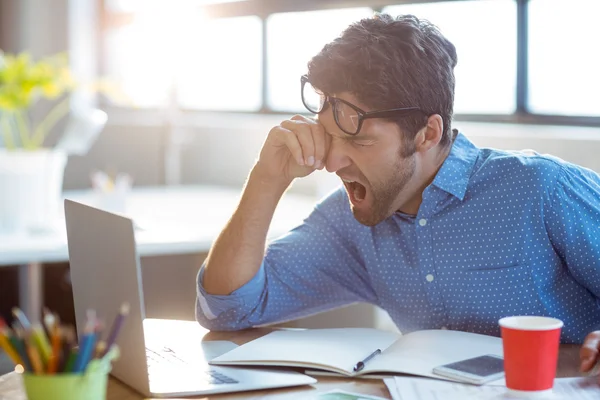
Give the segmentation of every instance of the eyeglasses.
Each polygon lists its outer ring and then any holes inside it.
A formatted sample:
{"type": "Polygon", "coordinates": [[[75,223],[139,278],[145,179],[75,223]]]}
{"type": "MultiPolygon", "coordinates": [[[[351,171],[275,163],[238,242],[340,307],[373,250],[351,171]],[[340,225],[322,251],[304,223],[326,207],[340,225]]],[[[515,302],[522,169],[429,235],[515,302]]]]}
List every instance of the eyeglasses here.
{"type": "Polygon", "coordinates": [[[348,135],[355,135],[359,133],[364,119],[377,118],[395,118],[405,116],[415,112],[426,113],[418,107],[410,107],[384,110],[367,112],[352,104],[339,98],[329,96],[315,89],[309,81],[306,74],[301,77],[301,91],[302,101],[304,105],[311,113],[318,114],[322,112],[326,109],[327,104],[331,104],[333,111],[334,119],[339,128],[348,135]]]}

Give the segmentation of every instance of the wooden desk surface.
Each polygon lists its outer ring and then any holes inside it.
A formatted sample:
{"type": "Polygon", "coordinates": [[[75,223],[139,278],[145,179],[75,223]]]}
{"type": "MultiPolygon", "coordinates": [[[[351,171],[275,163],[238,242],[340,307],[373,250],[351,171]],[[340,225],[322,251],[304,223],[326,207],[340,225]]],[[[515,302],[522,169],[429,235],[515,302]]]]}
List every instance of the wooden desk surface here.
{"type": "MultiPolygon", "coordinates": [[[[281,399],[285,400],[310,398],[316,394],[334,389],[339,389],[359,393],[375,395],[391,399],[389,392],[382,380],[319,377],[317,384],[285,389],[276,389],[206,396],[202,397],[191,397],[196,399],[215,400],[225,400],[242,399],[246,400],[271,399],[281,399]]],[[[570,377],[581,376],[578,370],[579,360],[579,345],[561,345],[557,373],[557,377],[570,377]]],[[[242,344],[259,337],[273,330],[271,329],[264,328],[233,332],[210,332],[205,335],[203,340],[228,340],[238,344],[242,344]]],[[[10,373],[0,377],[0,400],[26,400],[20,377],[15,373],[10,373]]],[[[142,400],[144,397],[112,377],[108,387],[107,400],[142,400]]]]}

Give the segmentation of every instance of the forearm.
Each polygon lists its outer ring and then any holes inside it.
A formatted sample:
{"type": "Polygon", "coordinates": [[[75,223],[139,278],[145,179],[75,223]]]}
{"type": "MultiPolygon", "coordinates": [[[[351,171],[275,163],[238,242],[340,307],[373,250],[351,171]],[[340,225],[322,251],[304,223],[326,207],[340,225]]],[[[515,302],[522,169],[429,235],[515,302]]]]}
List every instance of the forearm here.
{"type": "Polygon", "coordinates": [[[204,288],[208,294],[227,295],[244,285],[258,272],[264,256],[267,233],[276,207],[281,197],[291,182],[269,180],[263,176],[256,165],[249,177],[237,209],[213,245],[206,260],[203,284],[204,288]]]}

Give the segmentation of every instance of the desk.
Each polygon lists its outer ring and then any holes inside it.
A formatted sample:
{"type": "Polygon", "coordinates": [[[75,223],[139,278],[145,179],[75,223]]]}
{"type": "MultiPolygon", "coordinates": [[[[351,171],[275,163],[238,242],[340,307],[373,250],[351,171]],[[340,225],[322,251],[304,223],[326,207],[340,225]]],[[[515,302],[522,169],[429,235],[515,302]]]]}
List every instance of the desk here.
{"type": "MultiPolygon", "coordinates": [[[[286,389],[277,389],[199,397],[205,400],[232,400],[237,399],[241,400],[276,399],[288,400],[309,398],[317,393],[337,389],[380,396],[386,398],[391,398],[382,380],[318,377],[318,384],[286,389]]],[[[557,377],[565,377],[580,376],[578,371],[579,359],[579,345],[561,345],[557,373],[557,377]]],[[[229,340],[240,345],[273,331],[267,327],[235,332],[205,332],[203,340],[229,340]]],[[[22,387],[20,377],[15,373],[10,373],[0,377],[0,399],[26,400],[22,387]]],[[[108,386],[107,400],[141,400],[145,398],[112,377],[108,386]]]]}
{"type": "MultiPolygon", "coordinates": [[[[159,187],[135,188],[128,197],[125,214],[133,218],[139,228],[136,233],[139,256],[173,255],[207,252],[235,209],[241,190],[215,186],[169,186],[159,187]]],[[[60,216],[55,232],[41,235],[28,234],[0,237],[0,266],[19,265],[19,278],[20,306],[32,320],[39,320],[43,300],[42,287],[43,276],[42,263],[68,262],[68,253],[64,212],[61,205],[60,216]]],[[[311,211],[316,201],[312,197],[286,194],[280,203],[274,216],[268,238],[277,237],[301,222],[311,211]]],[[[63,197],[92,205],[97,205],[97,196],[91,191],[73,191],[65,193],[63,197]]]]}

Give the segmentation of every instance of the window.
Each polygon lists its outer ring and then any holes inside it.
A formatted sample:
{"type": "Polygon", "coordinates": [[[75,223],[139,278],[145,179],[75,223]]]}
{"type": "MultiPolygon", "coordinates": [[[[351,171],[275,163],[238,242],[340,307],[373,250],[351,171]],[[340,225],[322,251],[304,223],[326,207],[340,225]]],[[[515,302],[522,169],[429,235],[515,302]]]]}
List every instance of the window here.
{"type": "Polygon", "coordinates": [[[596,0],[571,0],[567,1],[547,0],[530,0],[529,9],[529,107],[532,112],[543,114],[576,115],[581,116],[600,116],[600,55],[598,51],[597,40],[600,36],[600,25],[597,20],[600,13],[600,2],[596,0]]]}
{"type": "Polygon", "coordinates": [[[385,7],[383,11],[395,16],[399,14],[410,14],[429,20],[437,26],[440,30],[457,48],[458,62],[455,71],[456,86],[455,91],[455,113],[469,113],[501,114],[514,113],[516,106],[516,45],[517,41],[516,4],[515,0],[480,0],[478,1],[459,1],[419,4],[411,4],[385,7]]]}
{"type": "Polygon", "coordinates": [[[267,18],[267,75],[268,79],[267,98],[267,106],[276,111],[304,111],[300,96],[300,76],[306,73],[308,61],[321,50],[324,45],[338,36],[351,23],[363,18],[371,16],[374,12],[369,8],[352,8],[348,9],[273,14],[267,18]]]}
{"type": "Polygon", "coordinates": [[[205,19],[202,9],[193,2],[183,2],[175,3],[158,1],[145,3],[121,1],[117,3],[122,9],[132,11],[113,14],[115,22],[105,32],[106,71],[108,76],[120,85],[123,90],[137,107],[163,107],[175,101],[182,108],[221,110],[258,111],[262,105],[262,20],[255,16],[215,19],[205,19]]]}
{"type": "Polygon", "coordinates": [[[172,46],[184,24],[177,18],[183,15],[179,12],[158,7],[148,7],[132,13],[123,15],[123,18],[114,21],[112,26],[106,30],[104,39],[106,60],[105,65],[107,76],[120,85],[121,89],[128,95],[135,106],[144,107],[154,107],[163,106],[167,104],[173,78],[172,69],[178,58],[177,46],[172,46]]]}
{"type": "Polygon", "coordinates": [[[454,111],[458,118],[473,120],[594,125],[600,122],[600,56],[593,46],[600,33],[597,17],[600,13],[600,0],[429,0],[342,2],[335,0],[275,1],[207,0],[103,0],[103,74],[113,79],[131,98],[136,107],[157,107],[176,106],[182,109],[257,112],[303,112],[299,91],[299,77],[307,71],[307,62],[351,23],[373,15],[372,5],[391,15],[410,14],[432,21],[457,48],[458,61],[455,71],[456,82],[454,111]]]}
{"type": "Polygon", "coordinates": [[[181,58],[181,63],[176,69],[177,92],[180,105],[184,108],[216,110],[249,111],[258,111],[262,105],[262,20],[255,16],[209,20],[198,24],[190,30],[186,47],[189,51],[184,51],[181,58]]]}

